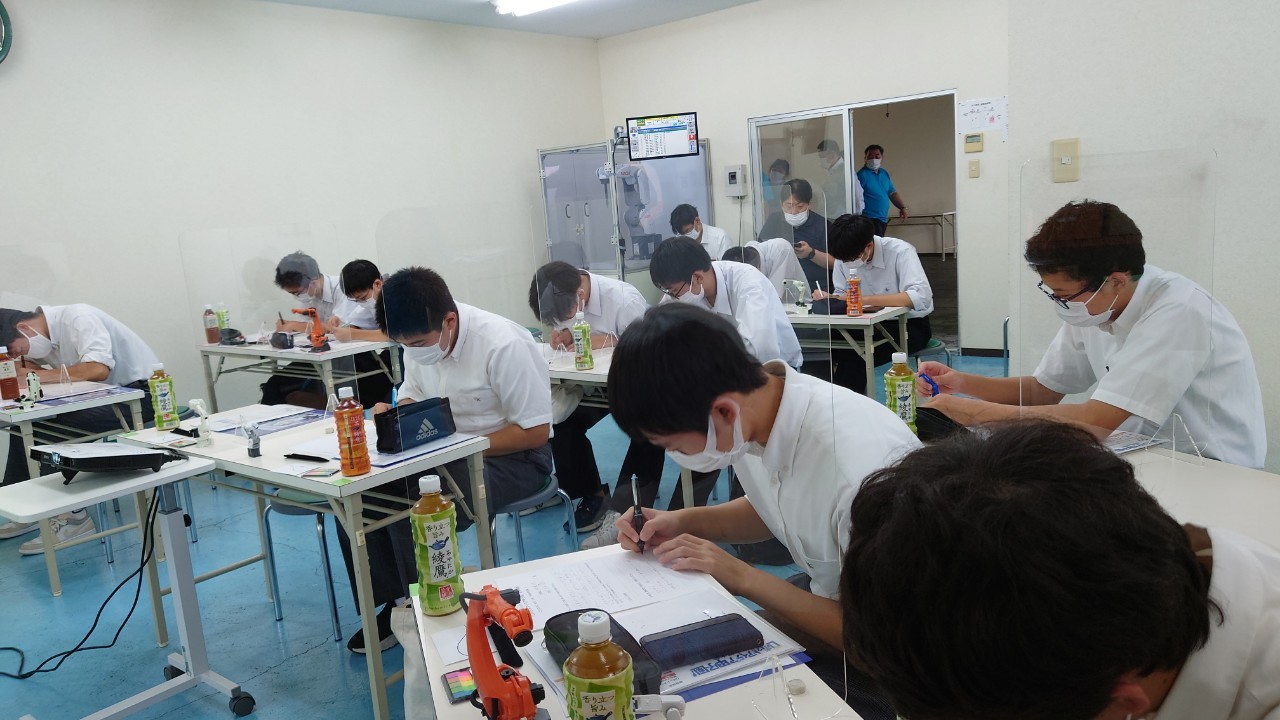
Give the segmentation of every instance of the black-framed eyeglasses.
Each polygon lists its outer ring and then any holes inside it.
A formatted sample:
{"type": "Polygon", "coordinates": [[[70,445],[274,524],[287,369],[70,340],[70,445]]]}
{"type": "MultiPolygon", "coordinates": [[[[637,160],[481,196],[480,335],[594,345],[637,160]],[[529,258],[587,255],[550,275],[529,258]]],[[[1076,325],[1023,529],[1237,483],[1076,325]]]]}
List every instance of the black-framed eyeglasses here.
{"type": "Polygon", "coordinates": [[[674,299],[679,297],[687,286],[689,286],[689,282],[682,282],[680,286],[674,291],[666,289],[661,290],[663,293],[674,299]]]}
{"type": "Polygon", "coordinates": [[[1069,309],[1068,303],[1087,293],[1095,293],[1102,288],[1103,283],[1089,285],[1080,291],[1068,297],[1064,298],[1058,296],[1050,289],[1046,287],[1042,281],[1037,284],[1037,288],[1047,296],[1051,300],[1064,309],[1069,309]]]}

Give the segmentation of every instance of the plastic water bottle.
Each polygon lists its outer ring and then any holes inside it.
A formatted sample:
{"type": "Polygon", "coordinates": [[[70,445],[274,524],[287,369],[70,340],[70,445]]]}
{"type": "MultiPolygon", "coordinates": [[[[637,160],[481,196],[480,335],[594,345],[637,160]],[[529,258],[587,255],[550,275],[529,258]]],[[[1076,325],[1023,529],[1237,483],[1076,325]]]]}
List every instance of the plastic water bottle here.
{"type": "Polygon", "coordinates": [[[886,406],[906,423],[913,433],[917,432],[916,417],[915,374],[907,364],[907,354],[903,352],[895,352],[892,356],[893,366],[885,373],[886,399],[886,406]]]}
{"type": "Polygon", "coordinates": [[[218,344],[221,340],[219,322],[217,315],[214,311],[211,304],[205,304],[202,319],[205,334],[206,342],[210,344],[218,344]]]}
{"type": "Polygon", "coordinates": [[[447,615],[461,609],[462,582],[460,578],[461,566],[456,527],[456,509],[452,502],[442,496],[440,476],[428,474],[419,480],[421,497],[411,509],[410,520],[414,542],[419,590],[419,606],[423,614],[433,616],[447,615]]]}
{"type": "Polygon", "coordinates": [[[631,657],[625,650],[611,641],[611,629],[608,615],[600,611],[586,611],[578,617],[579,647],[570,654],[562,668],[566,691],[568,716],[572,720],[594,720],[602,717],[611,720],[634,720],[632,701],[634,671],[631,657]]]}
{"type": "Polygon", "coordinates": [[[216,312],[217,325],[220,330],[230,328],[230,313],[223,302],[219,302],[217,311],[216,312]]]}
{"type": "Polygon", "coordinates": [[[154,414],[154,425],[157,430],[166,431],[178,427],[180,423],[175,396],[173,379],[164,370],[163,364],[158,363],[153,365],[153,373],[148,380],[154,414]]]}
{"type": "Polygon", "coordinates": [[[860,282],[860,278],[855,274],[850,277],[848,281],[848,287],[846,303],[847,316],[861,316],[863,313],[863,306],[860,282]]]}
{"type": "Polygon", "coordinates": [[[339,403],[334,413],[340,456],[341,475],[345,477],[351,477],[366,474],[370,471],[371,465],[364,423],[363,407],[356,401],[351,387],[344,387],[339,390],[339,403]]]}
{"type": "Polygon", "coordinates": [[[574,323],[571,328],[575,350],[575,370],[590,370],[594,368],[594,363],[591,344],[591,326],[585,319],[584,312],[578,311],[574,317],[574,323]]]}
{"type": "Polygon", "coordinates": [[[20,395],[16,363],[14,359],[8,355],[6,346],[0,346],[0,400],[15,400],[20,395]]]}

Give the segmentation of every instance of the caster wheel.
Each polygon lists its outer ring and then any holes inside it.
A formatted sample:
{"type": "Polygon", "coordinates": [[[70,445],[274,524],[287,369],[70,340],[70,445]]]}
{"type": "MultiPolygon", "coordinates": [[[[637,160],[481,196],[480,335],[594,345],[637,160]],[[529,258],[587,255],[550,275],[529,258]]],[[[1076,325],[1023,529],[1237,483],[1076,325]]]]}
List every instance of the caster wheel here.
{"type": "Polygon", "coordinates": [[[166,665],[163,670],[163,673],[166,680],[171,680],[183,675],[184,671],[172,665],[166,665]]]}
{"type": "Polygon", "coordinates": [[[229,708],[236,717],[244,717],[252,713],[255,707],[255,701],[253,697],[246,693],[229,699],[229,708]]]}

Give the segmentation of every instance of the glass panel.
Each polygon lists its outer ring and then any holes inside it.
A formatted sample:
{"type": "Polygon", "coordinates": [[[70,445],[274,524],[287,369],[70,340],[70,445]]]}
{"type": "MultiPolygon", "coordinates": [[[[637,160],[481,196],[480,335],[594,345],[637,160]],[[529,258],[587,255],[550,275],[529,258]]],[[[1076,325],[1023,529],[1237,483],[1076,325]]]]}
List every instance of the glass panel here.
{"type": "MultiPolygon", "coordinates": [[[[1132,413],[1117,430],[1134,433],[1130,440],[1161,441],[1196,458],[1197,448],[1213,458],[1232,454],[1246,439],[1224,435],[1248,427],[1249,400],[1242,409],[1232,399],[1211,391],[1225,380],[1226,367],[1256,388],[1252,363],[1223,364],[1244,339],[1227,310],[1212,297],[1214,237],[1213,151],[1202,149],[1181,149],[1078,157],[1080,182],[1053,183],[1050,159],[1027,161],[1021,172],[1021,228],[1011,252],[1019,258],[1011,336],[1010,375],[1036,377],[1039,384],[1066,393],[1062,403],[1081,403],[1091,398],[1132,413]],[[1116,206],[1137,228],[1146,263],[1141,274],[1078,271],[1036,273],[1026,264],[1027,242],[1051,216],[1063,209],[1043,235],[1058,227],[1056,240],[1039,246],[1041,255],[1061,255],[1059,248],[1086,248],[1067,254],[1064,264],[1104,257],[1113,265],[1126,222],[1122,216],[1091,205],[1068,212],[1066,204],[1087,199],[1116,206]],[[1085,316],[1106,314],[1108,296],[1126,304],[1113,322],[1090,323],[1085,316]],[[1069,327],[1057,313],[1080,314],[1084,327],[1069,327]],[[1059,299],[1070,301],[1070,310],[1046,295],[1045,288],[1059,299]]],[[[1047,401],[1031,383],[1023,382],[1020,404],[1029,409],[1047,401]]]]}
{"type": "MultiPolygon", "coordinates": [[[[700,142],[700,154],[695,156],[630,162],[626,143],[614,145],[614,183],[619,233],[626,249],[625,268],[627,274],[646,269],[653,251],[661,240],[679,232],[671,227],[672,211],[681,204],[693,206],[704,224],[714,225],[709,165],[709,144],[705,140],[700,142]]],[[[720,250],[726,249],[731,242],[720,241],[720,250]]]]}
{"type": "Polygon", "coordinates": [[[602,143],[565,149],[540,151],[539,158],[543,179],[543,198],[545,207],[547,252],[538,257],[564,261],[576,267],[588,268],[594,272],[617,274],[618,254],[614,239],[614,216],[609,210],[607,156],[607,146],[602,143]]]}
{"type": "Polygon", "coordinates": [[[843,157],[845,114],[839,113],[773,122],[754,123],[754,154],[758,161],[761,173],[759,184],[753,195],[755,228],[765,228],[769,217],[781,210],[783,182],[795,178],[806,179],[820,194],[820,202],[813,207],[814,212],[833,219],[851,208],[849,189],[850,173],[847,161],[832,165],[836,158],[843,157]]]}

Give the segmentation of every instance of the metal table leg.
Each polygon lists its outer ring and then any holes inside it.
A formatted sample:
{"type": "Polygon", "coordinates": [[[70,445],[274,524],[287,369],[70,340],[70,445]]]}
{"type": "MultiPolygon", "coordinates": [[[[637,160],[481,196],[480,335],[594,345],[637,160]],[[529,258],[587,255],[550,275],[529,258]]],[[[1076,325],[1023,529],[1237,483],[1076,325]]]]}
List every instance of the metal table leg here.
{"type": "Polygon", "coordinates": [[[377,627],[367,545],[364,536],[363,501],[360,493],[341,500],[343,530],[349,535],[357,596],[359,600],[361,623],[366,649],[366,655],[374,720],[386,720],[390,716],[381,653],[378,649],[379,636],[377,627]]]}
{"type": "Polygon", "coordinates": [[[483,473],[484,465],[483,454],[478,452],[468,456],[467,462],[472,492],[472,510],[477,533],[477,542],[482,570],[495,567],[496,562],[492,536],[490,530],[490,516],[487,504],[487,495],[483,473]]]}
{"type": "Polygon", "coordinates": [[[201,357],[208,399],[211,413],[215,413],[219,412],[218,404],[215,389],[216,381],[211,363],[211,356],[206,353],[200,353],[201,357]]]}

